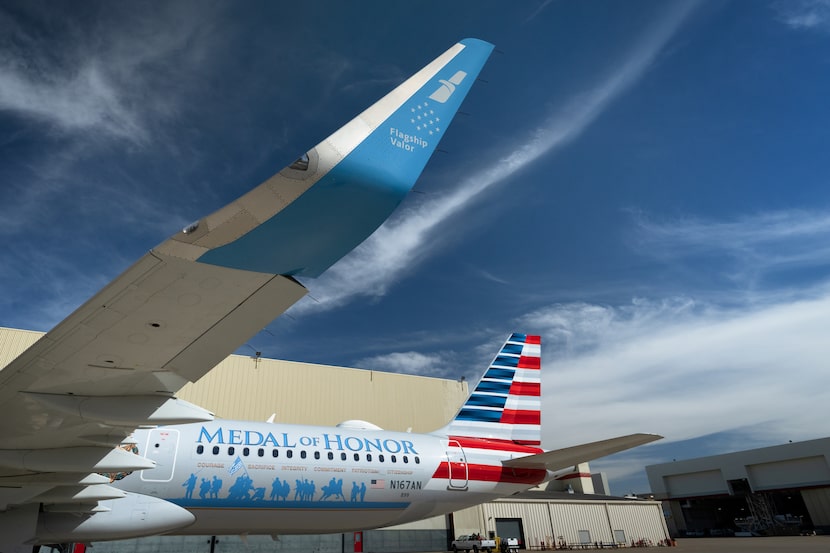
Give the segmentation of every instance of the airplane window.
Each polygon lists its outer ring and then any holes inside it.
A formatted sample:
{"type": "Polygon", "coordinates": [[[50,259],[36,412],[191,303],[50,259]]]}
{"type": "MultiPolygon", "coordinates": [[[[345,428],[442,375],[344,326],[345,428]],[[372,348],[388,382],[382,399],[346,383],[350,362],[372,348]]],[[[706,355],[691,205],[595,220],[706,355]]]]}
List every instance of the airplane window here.
{"type": "Polygon", "coordinates": [[[278,458],[279,454],[279,450],[277,449],[273,449],[272,452],[272,457],[274,458],[278,458]]]}
{"type": "Polygon", "coordinates": [[[300,453],[300,457],[303,459],[305,459],[307,454],[305,450],[302,450],[300,453]]]}
{"type": "Polygon", "coordinates": [[[250,451],[251,450],[247,447],[243,448],[243,454],[244,456],[248,456],[250,451]]]}
{"type": "Polygon", "coordinates": [[[293,452],[292,450],[288,450],[286,453],[286,457],[288,458],[292,458],[293,456],[293,452]]]}
{"type": "Polygon", "coordinates": [[[354,455],[354,459],[355,461],[359,461],[360,459],[360,457],[358,453],[355,453],[354,455]]]}
{"type": "Polygon", "coordinates": [[[385,458],[383,454],[379,454],[378,458],[379,462],[383,463],[385,458]]]}
{"type": "Polygon", "coordinates": [[[409,461],[408,456],[403,456],[403,461],[404,463],[408,463],[409,461]]]}
{"type": "Polygon", "coordinates": [[[233,446],[229,446],[231,447],[228,447],[228,455],[233,455],[235,451],[235,448],[233,446]]]}
{"type": "Polygon", "coordinates": [[[309,157],[307,153],[306,153],[296,160],[289,166],[291,169],[304,171],[308,170],[309,164],[309,157]]]}
{"type": "Polygon", "coordinates": [[[214,446],[212,451],[214,455],[220,454],[219,453],[220,448],[218,446],[214,446]]]}
{"type": "Polygon", "coordinates": [[[341,459],[342,461],[346,461],[347,457],[347,454],[345,453],[341,453],[341,459]]]}
{"type": "Polygon", "coordinates": [[[327,454],[329,460],[333,460],[334,456],[335,455],[331,452],[328,452],[328,456],[327,454]]]}
{"type": "Polygon", "coordinates": [[[204,451],[204,447],[203,445],[199,445],[197,448],[197,454],[202,454],[204,451]]]}
{"type": "Polygon", "coordinates": [[[395,463],[396,461],[397,463],[397,459],[395,455],[391,455],[391,462],[395,463]]]}
{"type": "Polygon", "coordinates": [[[414,459],[416,464],[420,464],[420,458],[417,456],[415,456],[414,459]]]}
{"type": "Polygon", "coordinates": [[[317,460],[321,459],[320,458],[320,453],[319,451],[315,451],[314,454],[314,458],[317,460]]]}
{"type": "Polygon", "coordinates": [[[257,453],[259,457],[263,457],[264,455],[264,450],[263,448],[259,448],[257,453]]]}
{"type": "Polygon", "coordinates": [[[372,455],[370,454],[366,454],[366,460],[370,462],[372,461],[372,455]]]}

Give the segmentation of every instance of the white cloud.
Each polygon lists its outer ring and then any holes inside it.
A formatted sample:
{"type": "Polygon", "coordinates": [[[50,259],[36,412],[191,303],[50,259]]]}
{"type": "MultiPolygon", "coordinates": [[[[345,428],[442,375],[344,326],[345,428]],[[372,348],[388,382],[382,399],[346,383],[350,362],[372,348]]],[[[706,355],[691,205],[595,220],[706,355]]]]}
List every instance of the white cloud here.
{"type": "Polygon", "coordinates": [[[508,153],[465,179],[449,193],[406,210],[383,225],[364,243],[330,269],[313,284],[313,294],[317,302],[303,301],[291,309],[294,314],[328,309],[342,305],[356,296],[382,296],[392,284],[436,247],[436,229],[456,215],[484,193],[542,157],[550,154],[575,139],[599,117],[612,101],[631,87],[644,73],[690,12],[694,4],[685,2],[673,4],[670,12],[645,35],[625,60],[595,86],[547,118],[544,124],[534,130],[519,143],[507,149],[508,153]]]}
{"type": "Polygon", "coordinates": [[[553,2],[553,0],[543,0],[539,6],[535,9],[531,15],[529,15],[525,21],[525,23],[528,23],[534,19],[546,9],[549,4],[553,2]]]}
{"type": "Polygon", "coordinates": [[[619,307],[582,304],[554,305],[527,315],[519,321],[527,331],[544,335],[544,406],[545,443],[550,447],[634,432],[657,432],[674,441],[745,427],[746,432],[760,432],[769,440],[814,437],[826,434],[825,420],[830,413],[830,371],[826,371],[830,348],[824,330],[830,323],[830,293],[788,304],[732,310],[683,299],[660,302],[639,301],[619,307]]]}
{"type": "Polygon", "coordinates": [[[126,106],[113,82],[96,62],[92,61],[67,78],[56,78],[50,75],[33,75],[24,73],[9,65],[0,67],[0,109],[13,111],[49,122],[69,131],[97,129],[107,134],[142,142],[147,136],[138,114],[126,106]]]}
{"type": "Polygon", "coordinates": [[[708,248],[719,248],[737,252],[746,251],[768,246],[778,246],[785,241],[790,247],[802,244],[802,248],[813,249],[817,241],[825,239],[830,232],[830,213],[818,211],[793,210],[761,213],[726,222],[691,218],[685,220],[660,223],[640,217],[638,223],[649,246],[658,245],[673,247],[677,245],[708,248]]]}
{"type": "Polygon", "coordinates": [[[99,18],[79,18],[74,13],[32,8],[26,17],[50,29],[50,33],[38,33],[36,25],[22,25],[10,15],[0,14],[0,103],[0,109],[48,126],[53,130],[93,139],[99,136],[122,139],[132,144],[143,144],[149,140],[154,120],[170,116],[177,111],[176,103],[184,98],[174,92],[191,82],[193,71],[203,64],[213,35],[208,32],[215,8],[201,4],[196,11],[185,4],[175,4],[145,13],[114,7],[102,11],[99,18]]]}
{"type": "Polygon", "coordinates": [[[361,359],[354,364],[358,367],[381,371],[424,376],[444,377],[450,369],[446,354],[423,354],[418,352],[411,351],[407,352],[398,352],[361,359]]]}
{"type": "Polygon", "coordinates": [[[780,2],[776,4],[781,21],[790,27],[797,30],[805,29],[826,32],[830,32],[830,0],[789,0],[780,2]]]}
{"type": "MultiPolygon", "coordinates": [[[[677,221],[657,222],[637,212],[636,230],[632,246],[642,254],[666,260],[691,260],[697,263],[701,257],[717,256],[723,262],[717,270],[727,274],[733,280],[752,285],[771,273],[794,269],[812,268],[830,265],[830,212],[822,211],[791,210],[761,213],[728,221],[709,220],[693,218],[677,221]]],[[[714,271],[714,264],[709,264],[710,271],[714,271]]]]}

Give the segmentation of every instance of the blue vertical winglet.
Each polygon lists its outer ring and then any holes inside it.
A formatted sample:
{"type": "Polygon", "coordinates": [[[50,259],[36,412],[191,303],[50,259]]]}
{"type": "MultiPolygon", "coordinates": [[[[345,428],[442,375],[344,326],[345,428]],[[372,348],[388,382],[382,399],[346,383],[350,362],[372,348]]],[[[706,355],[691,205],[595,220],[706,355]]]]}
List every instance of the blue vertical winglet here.
{"type": "Polygon", "coordinates": [[[231,242],[207,251],[199,258],[200,262],[268,273],[316,277],[362,242],[383,223],[412,188],[493,49],[492,44],[476,39],[464,39],[317,147],[315,151],[324,156],[333,151],[348,153],[299,197],[269,219],[231,242]]]}
{"type": "Polygon", "coordinates": [[[386,184],[399,188],[402,193],[400,200],[412,188],[473,84],[494,46],[476,39],[467,39],[461,42],[466,47],[415,93],[344,160],[349,166],[368,171],[382,170],[390,180],[386,184]]]}

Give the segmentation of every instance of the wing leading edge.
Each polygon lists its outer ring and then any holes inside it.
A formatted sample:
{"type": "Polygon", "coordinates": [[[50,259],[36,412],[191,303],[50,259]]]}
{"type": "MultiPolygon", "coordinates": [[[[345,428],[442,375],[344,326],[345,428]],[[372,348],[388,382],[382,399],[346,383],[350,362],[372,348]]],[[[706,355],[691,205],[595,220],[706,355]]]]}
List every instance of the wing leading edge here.
{"type": "MultiPolygon", "coordinates": [[[[213,414],[172,397],[187,381],[195,381],[307,293],[294,276],[317,276],[371,234],[384,221],[411,189],[490,53],[493,45],[470,38],[457,44],[294,163],[231,204],[206,217],[154,248],[0,371],[0,536],[20,534],[18,518],[39,503],[41,523],[48,513],[49,497],[65,498],[52,507],[94,518],[96,495],[71,495],[71,488],[94,486],[83,474],[142,469],[147,460],[130,452],[110,454],[137,425],[212,420],[213,414]],[[47,474],[73,473],[65,478],[38,477],[47,474]]],[[[111,510],[129,502],[122,498],[109,501],[111,510]]],[[[0,550],[9,545],[0,538],[0,550]]]]}

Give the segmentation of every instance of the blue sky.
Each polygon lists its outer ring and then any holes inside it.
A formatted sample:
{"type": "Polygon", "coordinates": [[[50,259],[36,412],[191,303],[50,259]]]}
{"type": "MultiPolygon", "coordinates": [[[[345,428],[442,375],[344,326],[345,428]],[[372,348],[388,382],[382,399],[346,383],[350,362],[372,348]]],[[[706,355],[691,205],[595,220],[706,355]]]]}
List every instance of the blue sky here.
{"type": "Polygon", "coordinates": [[[661,432],[667,440],[592,465],[609,473],[613,492],[648,491],[643,465],[829,435],[830,359],[830,211],[830,1],[746,2],[547,2],[305,2],[294,7],[272,2],[3,3],[0,19],[0,325],[47,331],[146,251],[188,223],[222,206],[288,164],[458,40],[470,36],[492,41],[497,48],[477,83],[410,197],[374,236],[318,280],[305,280],[311,294],[239,351],[278,358],[452,378],[476,378],[511,330],[543,335],[545,445],[552,448],[638,431],[661,432]]]}

